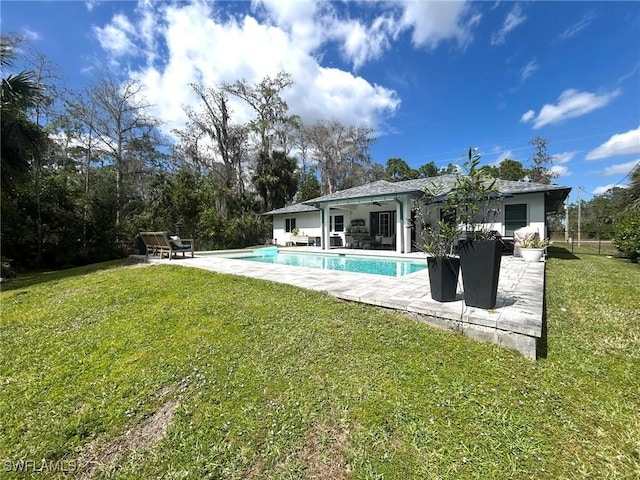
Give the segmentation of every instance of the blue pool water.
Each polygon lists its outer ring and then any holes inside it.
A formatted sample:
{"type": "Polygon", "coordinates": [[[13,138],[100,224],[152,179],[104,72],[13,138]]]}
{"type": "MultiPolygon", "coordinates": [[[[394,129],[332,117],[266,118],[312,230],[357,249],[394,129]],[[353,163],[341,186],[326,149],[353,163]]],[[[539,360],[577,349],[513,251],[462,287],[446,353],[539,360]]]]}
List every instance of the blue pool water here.
{"type": "Polygon", "coordinates": [[[369,257],[295,253],[281,252],[274,247],[257,250],[250,256],[228,257],[239,260],[295,266],[315,268],[330,270],[343,271],[399,277],[425,269],[427,265],[426,260],[404,260],[369,257]]]}

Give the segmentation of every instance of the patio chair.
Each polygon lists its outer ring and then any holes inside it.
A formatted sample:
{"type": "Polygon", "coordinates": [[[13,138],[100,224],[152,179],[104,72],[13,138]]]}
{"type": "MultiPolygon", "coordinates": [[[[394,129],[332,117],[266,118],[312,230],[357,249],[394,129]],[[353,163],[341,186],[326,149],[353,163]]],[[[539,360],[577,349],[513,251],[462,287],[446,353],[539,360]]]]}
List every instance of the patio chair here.
{"type": "Polygon", "coordinates": [[[383,248],[383,249],[387,246],[389,246],[391,250],[392,249],[394,248],[395,238],[395,234],[392,235],[388,237],[382,237],[381,240],[381,248],[383,248]]]}
{"type": "Polygon", "coordinates": [[[348,248],[354,248],[355,246],[355,244],[354,237],[350,235],[345,235],[345,247],[348,248]]]}

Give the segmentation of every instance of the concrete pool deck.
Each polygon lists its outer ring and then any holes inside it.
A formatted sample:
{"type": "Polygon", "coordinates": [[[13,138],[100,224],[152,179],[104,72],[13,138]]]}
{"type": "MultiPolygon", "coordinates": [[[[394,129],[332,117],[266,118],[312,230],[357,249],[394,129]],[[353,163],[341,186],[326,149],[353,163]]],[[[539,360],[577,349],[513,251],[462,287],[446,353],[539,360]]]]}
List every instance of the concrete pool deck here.
{"type": "MultiPolygon", "coordinates": [[[[196,252],[195,258],[178,256],[172,260],[149,256],[147,261],[153,264],[168,264],[195,267],[222,273],[237,275],[289,284],[308,289],[324,291],[337,298],[403,311],[430,325],[458,331],[469,337],[517,350],[527,358],[536,359],[546,342],[544,324],[544,292],[545,262],[528,263],[518,257],[502,256],[496,308],[489,310],[466,306],[462,298],[460,281],[456,301],[443,303],[431,299],[427,269],[401,277],[393,277],[253,262],[221,257],[231,251],[217,252],[196,252]]],[[[398,255],[393,252],[340,249],[332,249],[327,253],[315,247],[280,248],[280,251],[378,256],[406,259],[426,259],[423,253],[398,255]]]]}

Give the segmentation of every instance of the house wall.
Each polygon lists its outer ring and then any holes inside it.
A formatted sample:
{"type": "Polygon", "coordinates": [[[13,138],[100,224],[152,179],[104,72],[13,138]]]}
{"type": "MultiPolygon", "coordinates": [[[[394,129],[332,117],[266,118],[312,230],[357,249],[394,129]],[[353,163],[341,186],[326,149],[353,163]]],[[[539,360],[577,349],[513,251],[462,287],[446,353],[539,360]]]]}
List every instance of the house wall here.
{"type": "Polygon", "coordinates": [[[320,211],[315,212],[306,212],[291,214],[273,215],[273,234],[274,244],[284,245],[290,241],[291,233],[286,231],[286,218],[296,218],[296,227],[299,231],[299,235],[306,235],[312,237],[321,237],[321,220],[320,211]]]}
{"type": "MultiPolygon", "coordinates": [[[[537,230],[542,238],[546,238],[547,235],[545,223],[546,218],[545,209],[544,193],[540,193],[535,193],[518,195],[511,197],[505,198],[499,208],[500,210],[493,223],[483,224],[486,228],[497,231],[503,236],[505,236],[505,228],[504,205],[527,204],[527,218],[528,226],[537,230]]],[[[440,217],[439,210],[442,205],[431,207],[426,207],[424,211],[430,224],[435,227],[440,217]]],[[[419,238],[423,228],[423,218],[417,219],[416,226],[419,238]]]]}
{"type": "MultiPolygon", "coordinates": [[[[547,236],[545,221],[546,220],[545,209],[545,200],[544,193],[540,193],[524,194],[504,199],[504,205],[515,204],[527,204],[527,216],[528,226],[538,231],[541,238],[546,238],[547,236]]],[[[499,216],[500,228],[496,228],[503,236],[505,235],[504,216],[504,207],[499,216]]]]}

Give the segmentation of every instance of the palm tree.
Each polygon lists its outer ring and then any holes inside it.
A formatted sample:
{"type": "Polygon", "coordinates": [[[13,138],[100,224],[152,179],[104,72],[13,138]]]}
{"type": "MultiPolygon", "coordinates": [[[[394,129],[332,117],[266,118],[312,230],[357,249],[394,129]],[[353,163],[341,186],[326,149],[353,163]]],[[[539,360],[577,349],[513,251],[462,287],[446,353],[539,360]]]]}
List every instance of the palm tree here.
{"type": "MultiPolygon", "coordinates": [[[[13,183],[17,177],[26,172],[29,167],[29,160],[35,156],[40,155],[46,147],[47,137],[40,127],[31,121],[27,114],[28,108],[33,107],[41,97],[43,92],[41,87],[34,79],[34,73],[27,71],[23,71],[13,75],[9,75],[1,79],[0,105],[1,141],[1,153],[2,183],[5,188],[13,183]]],[[[18,37],[11,36],[0,36],[0,65],[3,70],[13,67],[16,54],[15,46],[21,41],[18,37]]]]}

